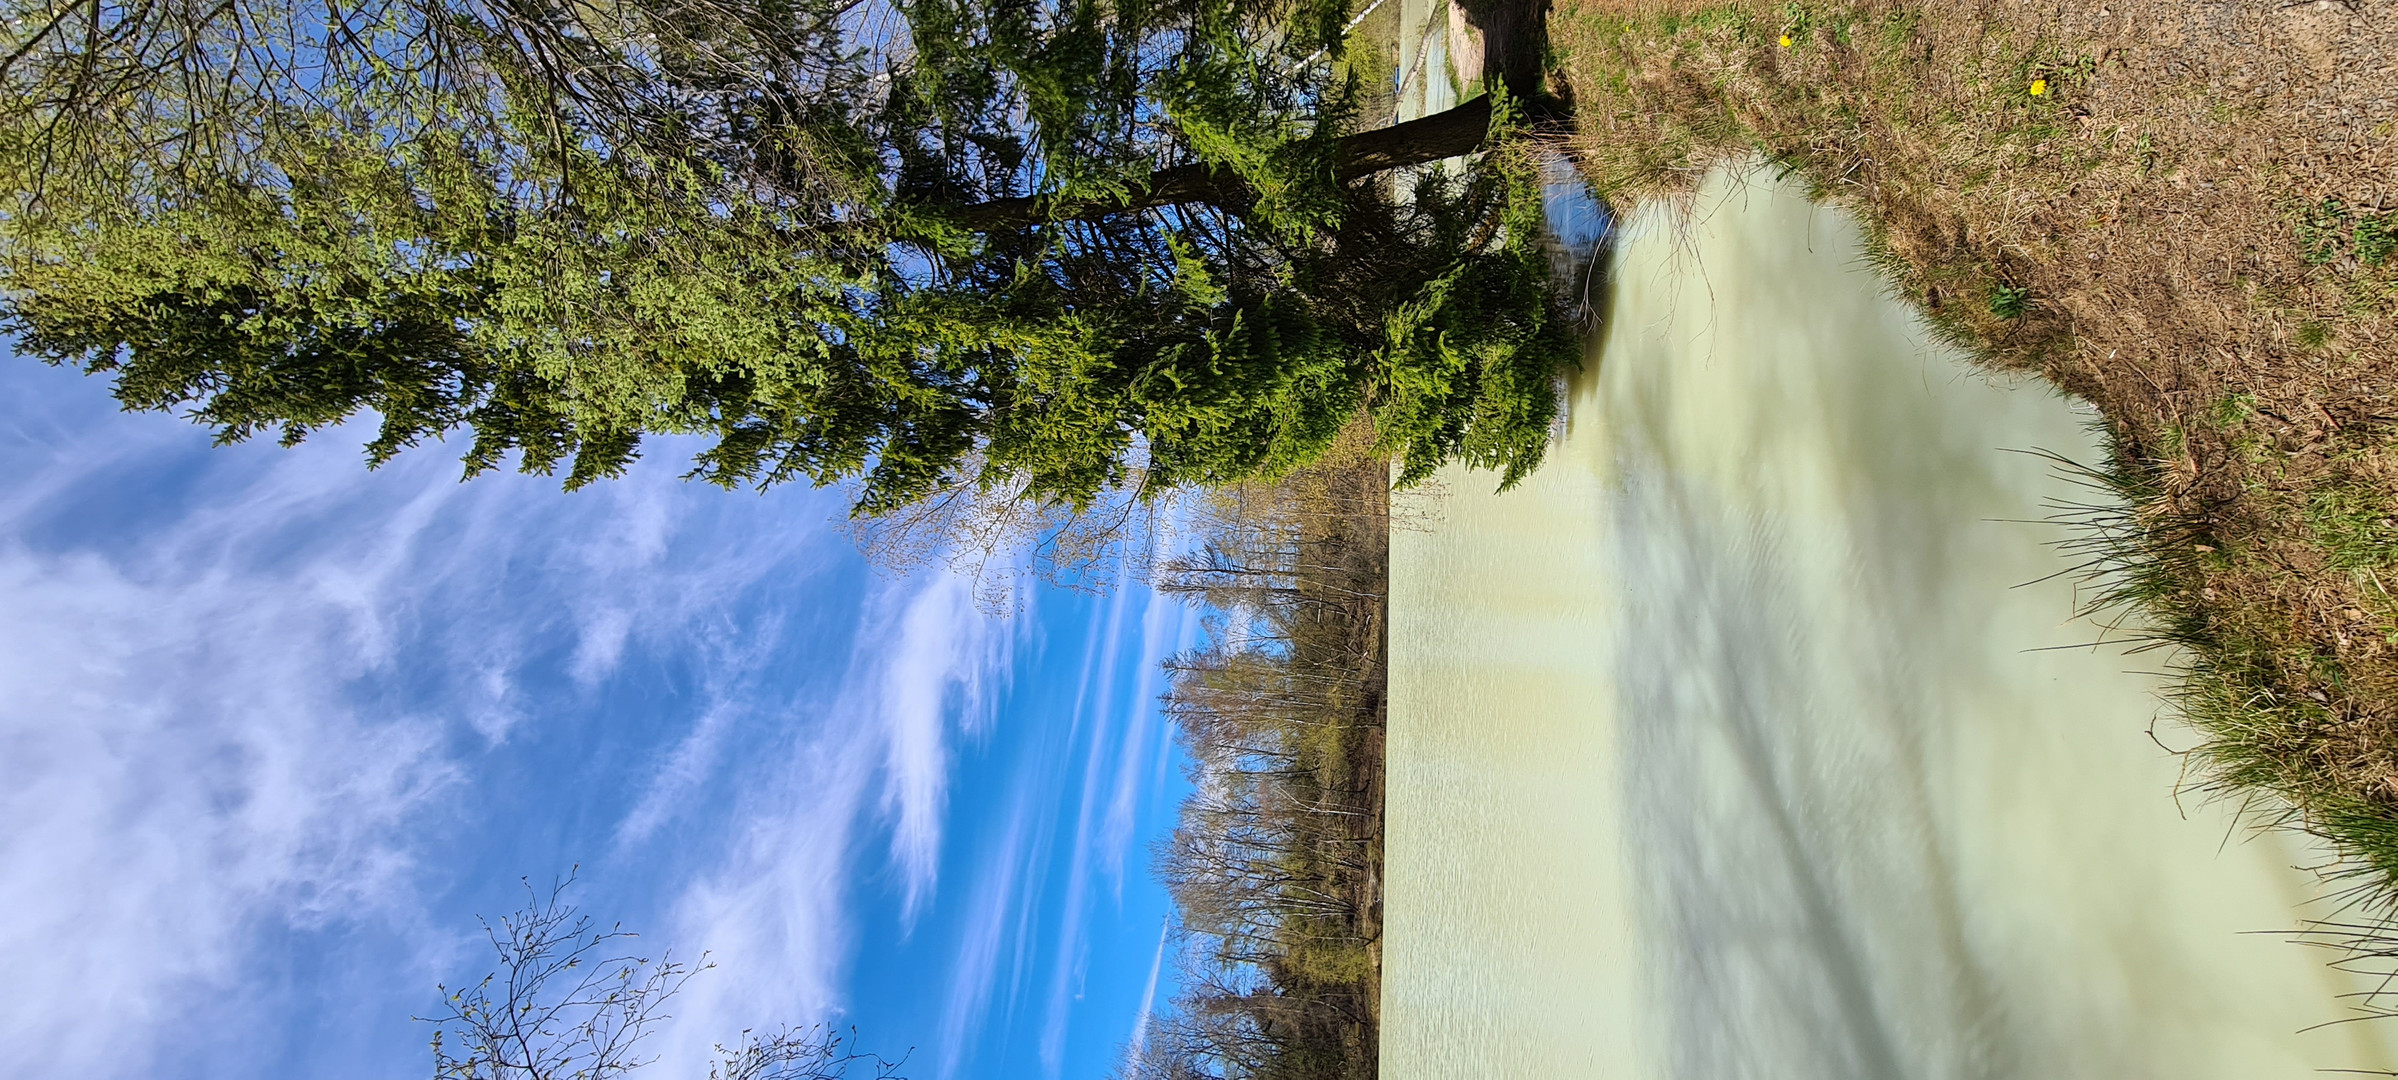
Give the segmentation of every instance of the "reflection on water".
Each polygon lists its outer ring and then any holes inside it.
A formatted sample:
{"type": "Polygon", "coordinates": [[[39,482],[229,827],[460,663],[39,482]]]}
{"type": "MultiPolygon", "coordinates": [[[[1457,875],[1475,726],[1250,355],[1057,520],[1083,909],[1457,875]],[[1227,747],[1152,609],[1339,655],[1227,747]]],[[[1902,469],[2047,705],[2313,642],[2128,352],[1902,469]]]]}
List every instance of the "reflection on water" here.
{"type": "Polygon", "coordinates": [[[1572,164],[1561,155],[1550,154],[1541,161],[1545,183],[1542,195],[1553,274],[1560,288],[1565,291],[1571,311],[1585,323],[1594,326],[1599,315],[1602,261],[1615,224],[1610,207],[1588,195],[1572,164]]]}
{"type": "Polygon", "coordinates": [[[2246,838],[2223,808],[2175,798],[2178,732],[2157,724],[2156,659],[2084,647],[2100,630],[2069,617],[2075,597],[2056,554],[2042,500],[2090,498],[2022,449],[2097,460],[2087,412],[2037,385],[1997,386],[1941,347],[1861,269],[1854,225],[1761,178],[1716,177],[1687,219],[1650,207],[1626,222],[1611,264],[1612,317],[1572,395],[1572,420],[1549,465],[1515,492],[1494,496],[1488,475],[1447,472],[1393,542],[1383,1068],[1396,1080],[1481,1076],[1742,1078],[2275,1077],[2397,1065],[2388,1023],[2300,1029],[2342,1017],[2350,979],[2271,931],[2296,925],[2313,884],[2287,837],[2246,838]]]}

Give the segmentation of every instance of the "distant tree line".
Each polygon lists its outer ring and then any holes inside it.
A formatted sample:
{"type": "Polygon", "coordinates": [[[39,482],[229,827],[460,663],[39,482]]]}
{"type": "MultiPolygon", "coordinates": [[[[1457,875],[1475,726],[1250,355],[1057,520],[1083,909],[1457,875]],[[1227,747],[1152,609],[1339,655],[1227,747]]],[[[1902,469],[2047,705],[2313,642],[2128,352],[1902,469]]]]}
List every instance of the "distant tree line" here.
{"type": "Polygon", "coordinates": [[[1225,492],[1197,552],[1162,565],[1157,585],[1210,608],[1210,644],[1169,661],[1168,712],[1186,749],[1196,789],[1158,855],[1159,870],[1180,914],[1180,994],[1153,1024],[1127,1071],[1135,1078],[1373,1078],[1377,1068],[1381,907],[1384,606],[1387,558],[1389,463],[1370,452],[1371,433],[1353,430],[1325,460],[1271,484],[1225,492]]]}

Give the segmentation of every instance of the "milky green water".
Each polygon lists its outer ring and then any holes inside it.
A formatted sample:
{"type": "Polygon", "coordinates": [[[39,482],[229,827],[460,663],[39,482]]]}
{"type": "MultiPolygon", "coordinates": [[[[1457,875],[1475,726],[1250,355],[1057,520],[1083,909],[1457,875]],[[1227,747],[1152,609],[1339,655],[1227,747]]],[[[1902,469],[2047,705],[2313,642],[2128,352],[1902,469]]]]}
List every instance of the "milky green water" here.
{"type": "Polygon", "coordinates": [[[2310,854],[2280,835],[2248,838],[2221,807],[2175,797],[2185,733],[2157,723],[2160,658],[2080,647],[2101,631],[2075,619],[2071,578],[2028,584],[2064,568],[2042,500],[2091,498],[2021,449],[2099,460],[2088,412],[2039,385],[1996,384],[1941,347],[1859,267],[1857,229],[1793,191],[1717,175],[1686,219],[1652,207],[1635,216],[1616,255],[1612,318],[1571,394],[1571,426],[1546,467],[1516,491],[1494,496],[1488,474],[1444,474],[1440,493],[1401,499],[1392,557],[1383,1073],[1393,1080],[1475,1077],[1890,1078],[2266,1078],[2398,1066],[2390,1021],[2300,1030],[2349,1015],[2336,996],[2359,987],[2277,933],[2305,918],[2310,854]]]}

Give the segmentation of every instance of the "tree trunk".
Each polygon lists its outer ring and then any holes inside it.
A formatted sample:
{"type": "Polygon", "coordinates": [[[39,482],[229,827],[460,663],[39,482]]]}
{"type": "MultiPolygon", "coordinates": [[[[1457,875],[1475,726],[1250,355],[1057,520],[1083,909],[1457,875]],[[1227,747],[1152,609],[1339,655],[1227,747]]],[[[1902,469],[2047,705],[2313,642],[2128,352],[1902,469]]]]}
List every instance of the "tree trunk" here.
{"type": "MultiPolygon", "coordinates": [[[[1225,202],[1241,194],[1246,187],[1233,171],[1195,163],[1154,172],[1145,184],[1125,197],[1068,203],[1049,196],[1028,196],[993,200],[960,208],[952,219],[969,230],[987,232],[1026,228],[1050,222],[1094,219],[1114,214],[1192,202],[1225,202]]],[[[1423,164],[1469,153],[1482,146],[1489,133],[1491,101],[1484,95],[1432,116],[1342,137],[1335,146],[1334,176],[1342,182],[1399,167],[1423,164]]]]}
{"type": "MultiPolygon", "coordinates": [[[[1227,203],[1245,194],[1245,186],[1232,171],[1194,163],[1157,171],[1139,188],[1123,198],[1067,203],[1045,195],[993,200],[959,208],[952,219],[972,231],[987,232],[1026,228],[1057,221],[1090,220],[1114,214],[1192,202],[1227,203]]],[[[1505,85],[1515,99],[1531,107],[1535,124],[1556,120],[1566,112],[1565,104],[1548,96],[1541,65],[1549,0],[1450,0],[1481,38],[1484,86],[1505,85]]],[[[1344,182],[1395,168],[1424,164],[1478,150],[1488,138],[1492,103],[1485,94],[1437,114],[1341,138],[1335,148],[1334,176],[1344,182]]]]}
{"type": "Polygon", "coordinates": [[[1546,91],[1542,60],[1546,48],[1545,21],[1549,8],[1549,0],[1449,0],[1455,13],[1479,36],[1482,55],[1481,79],[1485,85],[1505,85],[1520,101],[1542,101],[1546,91]]]}

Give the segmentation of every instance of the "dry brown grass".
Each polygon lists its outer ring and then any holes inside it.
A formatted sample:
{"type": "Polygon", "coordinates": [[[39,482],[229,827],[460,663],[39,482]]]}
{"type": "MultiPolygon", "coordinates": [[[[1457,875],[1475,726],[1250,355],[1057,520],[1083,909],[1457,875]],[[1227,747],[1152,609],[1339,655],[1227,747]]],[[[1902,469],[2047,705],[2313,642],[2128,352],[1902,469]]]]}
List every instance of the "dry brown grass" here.
{"type": "Polygon", "coordinates": [[[2121,458],[2098,467],[2139,500],[2123,583],[2189,658],[2188,713],[2208,739],[2205,779],[2233,795],[2266,789],[2299,806],[2305,823],[2342,841],[2383,886],[2398,878],[2398,598],[2398,254],[2384,238],[2398,228],[2398,0],[2247,4],[2138,0],[2075,2],[1558,0],[1550,21],[1561,85],[1576,99],[1579,156],[1602,192],[1617,200],[1685,191],[1708,166],[1756,154],[1789,166],[1865,220],[1894,287],[1992,365],[2037,371],[2100,407],[2121,458]]]}

